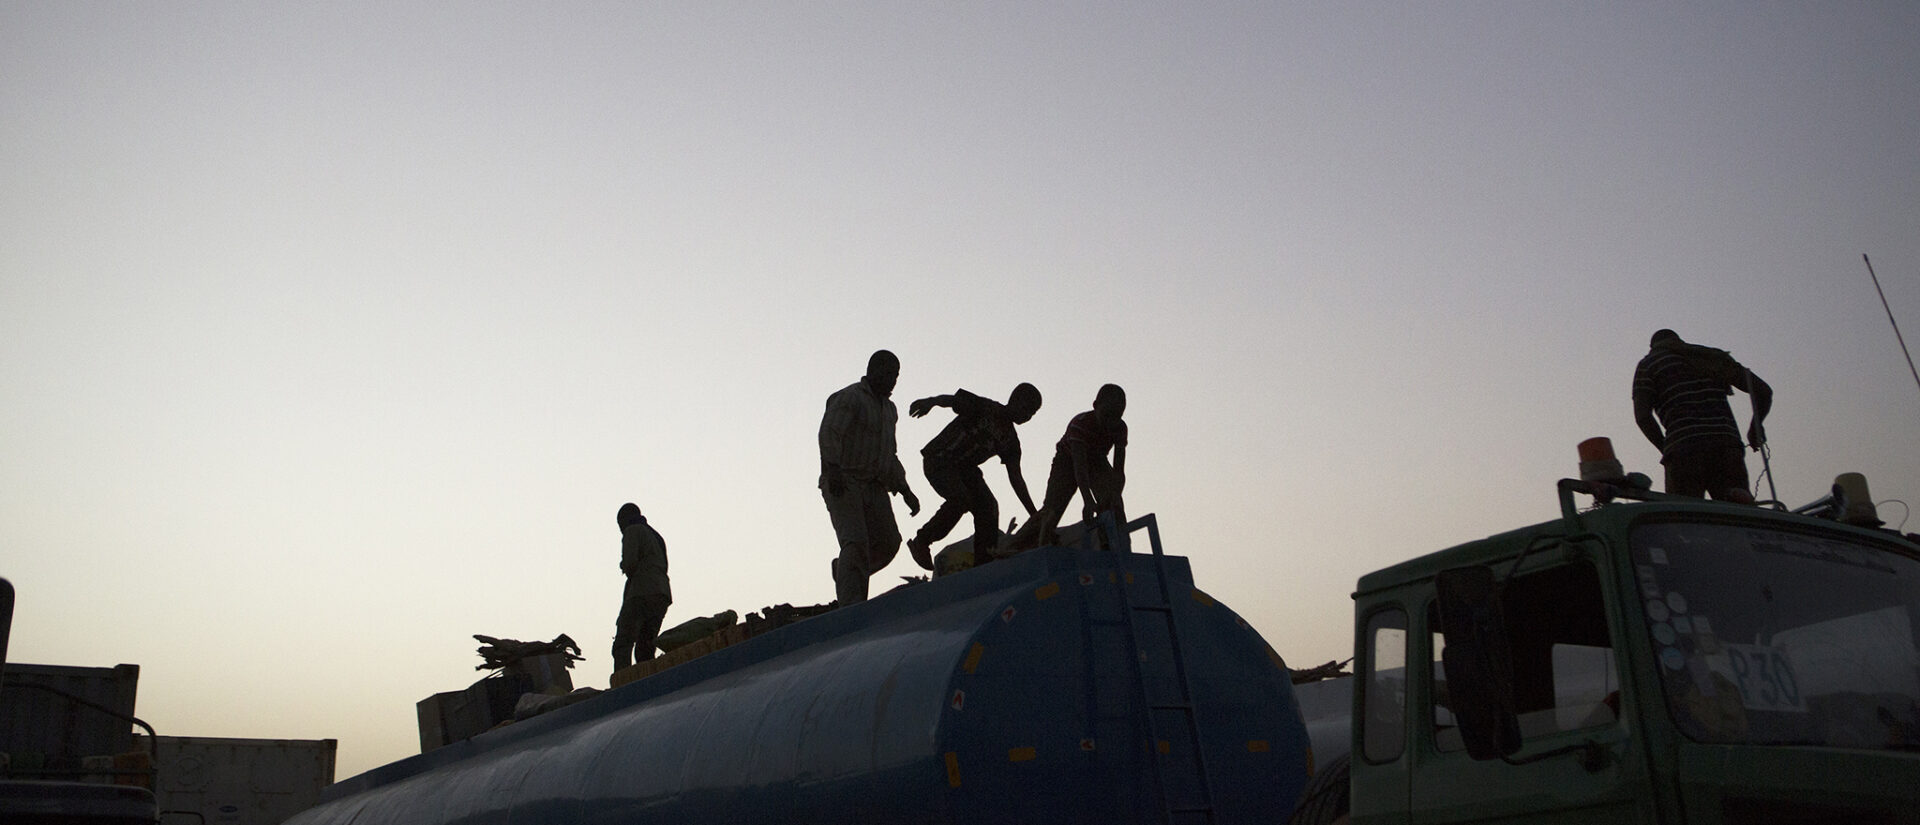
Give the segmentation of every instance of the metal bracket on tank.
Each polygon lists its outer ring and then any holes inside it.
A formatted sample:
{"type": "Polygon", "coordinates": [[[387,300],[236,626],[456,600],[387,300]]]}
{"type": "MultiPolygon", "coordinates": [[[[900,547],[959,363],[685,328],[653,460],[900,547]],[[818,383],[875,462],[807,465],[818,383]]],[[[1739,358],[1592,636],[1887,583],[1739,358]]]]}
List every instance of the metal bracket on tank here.
{"type": "Polygon", "coordinates": [[[1123,525],[1117,525],[1111,510],[1097,515],[1093,525],[1095,529],[1081,532],[1076,549],[1086,550],[1105,549],[1128,553],[1132,552],[1130,534],[1143,528],[1147,529],[1153,556],[1164,556],[1155,514],[1150,513],[1123,525]]]}
{"type": "Polygon", "coordinates": [[[1582,529],[1579,517],[1579,510],[1573,497],[1575,493],[1585,494],[1594,498],[1596,507],[1607,506],[1618,500],[1649,502],[1696,502],[1700,500],[1653,491],[1645,487],[1624,483],[1563,478],[1557,482],[1557,490],[1560,501],[1563,520],[1576,532],[1582,529]]]}

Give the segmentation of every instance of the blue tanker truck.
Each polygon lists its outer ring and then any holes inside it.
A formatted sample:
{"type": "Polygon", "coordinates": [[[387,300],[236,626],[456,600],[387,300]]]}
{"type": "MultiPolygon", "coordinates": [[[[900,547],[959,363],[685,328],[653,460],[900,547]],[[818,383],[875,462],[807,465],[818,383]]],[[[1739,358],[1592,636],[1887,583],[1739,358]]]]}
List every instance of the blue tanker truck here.
{"type": "Polygon", "coordinates": [[[1662,495],[1616,469],[1610,474],[1558,483],[1561,517],[1415,558],[1362,577],[1355,592],[1355,676],[1305,687],[1310,729],[1281,658],[1235,614],[1194,586],[1186,560],[1163,555],[1151,516],[1108,536],[1117,543],[1145,527],[1150,554],[1046,547],[765,633],[562,710],[384,767],[336,785],[293,825],[417,823],[983,823],[1038,822],[1274,823],[1623,822],[1666,823],[1920,823],[1920,536],[1884,528],[1857,473],[1837,477],[1831,496],[1792,511],[1662,495]]]}
{"type": "Polygon", "coordinates": [[[1107,822],[1269,823],[1286,821],[1313,772],[1312,754],[1285,663],[1246,621],[1194,585],[1187,560],[1164,554],[1152,515],[1105,533],[1123,549],[1143,530],[1152,552],[1045,547],[762,633],[585,701],[378,768],[329,787],[321,804],[289,820],[289,825],[424,825],[428,823],[956,823],[1107,822]]]}

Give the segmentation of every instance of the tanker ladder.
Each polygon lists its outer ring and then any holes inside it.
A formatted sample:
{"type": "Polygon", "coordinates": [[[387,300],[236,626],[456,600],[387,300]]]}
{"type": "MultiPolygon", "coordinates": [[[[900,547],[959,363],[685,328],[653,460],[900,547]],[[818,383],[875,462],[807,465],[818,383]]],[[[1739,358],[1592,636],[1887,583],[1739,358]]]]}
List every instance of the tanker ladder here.
{"type": "Polygon", "coordinates": [[[1161,823],[1214,823],[1215,817],[1188,674],[1180,648],[1180,639],[1168,589],[1164,554],[1154,514],[1148,514],[1117,529],[1111,512],[1099,515],[1098,530],[1082,533],[1081,549],[1091,549],[1096,532],[1114,554],[1112,580],[1117,590],[1125,650],[1134,689],[1134,701],[1145,710],[1144,723],[1153,785],[1161,806],[1161,823]],[[1144,527],[1148,531],[1153,559],[1152,603],[1134,604],[1129,586],[1132,575],[1124,570],[1122,558],[1131,552],[1131,533],[1144,527]],[[1158,667],[1164,661],[1172,663],[1174,696],[1152,697],[1146,670],[1150,662],[1158,667]],[[1140,643],[1140,623],[1164,622],[1168,648],[1150,659],[1140,643]],[[1169,788],[1169,772],[1177,769],[1191,778],[1194,799],[1175,801],[1169,788]],[[1166,733],[1183,740],[1177,748],[1171,738],[1163,737],[1162,716],[1170,717],[1166,725],[1180,729],[1166,733]]]}

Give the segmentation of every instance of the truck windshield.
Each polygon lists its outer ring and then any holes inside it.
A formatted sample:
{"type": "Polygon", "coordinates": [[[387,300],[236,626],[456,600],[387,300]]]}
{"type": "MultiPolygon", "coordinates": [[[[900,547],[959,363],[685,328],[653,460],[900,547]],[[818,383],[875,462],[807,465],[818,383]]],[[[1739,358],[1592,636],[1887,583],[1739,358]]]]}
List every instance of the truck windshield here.
{"type": "Polygon", "coordinates": [[[1640,594],[1671,714],[1686,735],[1699,742],[1829,746],[1860,749],[1920,750],[1920,582],[1920,560],[1842,536],[1707,523],[1646,523],[1633,530],[1632,547],[1640,594]]]}

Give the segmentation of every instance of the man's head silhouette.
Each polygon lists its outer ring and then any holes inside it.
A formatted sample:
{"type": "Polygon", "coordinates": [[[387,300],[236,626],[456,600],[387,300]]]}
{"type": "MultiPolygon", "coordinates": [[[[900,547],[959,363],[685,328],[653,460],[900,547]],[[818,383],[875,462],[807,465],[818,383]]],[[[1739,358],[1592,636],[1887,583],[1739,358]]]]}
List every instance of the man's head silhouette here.
{"type": "Polygon", "coordinates": [[[900,369],[900,363],[897,356],[885,349],[874,352],[870,357],[864,379],[873,390],[884,397],[889,395],[896,385],[900,369]]]}
{"type": "Polygon", "coordinates": [[[1124,390],[1116,384],[1104,384],[1097,393],[1092,407],[1100,419],[1109,424],[1122,418],[1126,407],[1126,398],[1124,390]]]}
{"type": "Polygon", "coordinates": [[[1030,383],[1022,383],[1015,387],[1010,396],[1007,405],[1012,420],[1016,423],[1027,423],[1041,407],[1042,399],[1040,391],[1030,383]]]}

